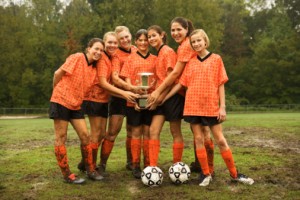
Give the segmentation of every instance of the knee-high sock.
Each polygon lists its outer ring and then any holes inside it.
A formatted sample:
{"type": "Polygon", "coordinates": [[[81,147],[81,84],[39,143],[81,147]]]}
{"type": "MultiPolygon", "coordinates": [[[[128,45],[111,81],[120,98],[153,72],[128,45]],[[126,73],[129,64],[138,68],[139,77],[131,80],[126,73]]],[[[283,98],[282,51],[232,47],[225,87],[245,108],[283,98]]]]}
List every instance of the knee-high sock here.
{"type": "Polygon", "coordinates": [[[207,158],[207,154],[205,149],[204,147],[202,148],[196,149],[196,151],[197,157],[200,163],[202,171],[203,174],[206,175],[210,174],[209,169],[207,158]]]}
{"type": "Polygon", "coordinates": [[[60,145],[62,146],[55,146],[55,155],[59,166],[64,177],[65,178],[66,178],[71,174],[68,163],[67,153],[65,145],[60,145]]]}
{"type": "Polygon", "coordinates": [[[98,153],[99,143],[95,143],[91,142],[90,144],[92,151],[92,155],[93,165],[95,169],[96,167],[96,165],[98,153]]]}
{"type": "Polygon", "coordinates": [[[101,164],[106,164],[108,159],[110,155],[114,145],[114,140],[113,142],[106,139],[105,138],[102,144],[101,151],[101,164]]]}
{"type": "Polygon", "coordinates": [[[126,137],[126,149],[127,163],[128,163],[132,162],[132,158],[131,147],[131,139],[133,138],[129,137],[126,137]]]}
{"type": "Polygon", "coordinates": [[[131,139],[131,149],[132,161],[133,167],[138,167],[140,166],[140,162],[141,148],[141,139],[131,139]]]}
{"type": "Polygon", "coordinates": [[[143,142],[143,150],[144,164],[144,168],[150,165],[149,154],[149,139],[144,139],[143,142]]]}
{"type": "Polygon", "coordinates": [[[205,143],[204,143],[207,154],[207,156],[209,168],[210,173],[212,174],[214,170],[214,144],[212,140],[212,139],[205,141],[205,143]]]}
{"type": "Polygon", "coordinates": [[[92,149],[90,144],[86,145],[81,145],[83,152],[84,159],[85,165],[87,172],[93,172],[95,169],[93,165],[92,149]]]}
{"type": "Polygon", "coordinates": [[[231,177],[236,178],[237,176],[237,171],[235,166],[234,161],[231,150],[229,148],[228,150],[222,151],[221,154],[224,161],[225,162],[228,169],[230,173],[231,177]]]}
{"type": "Polygon", "coordinates": [[[157,166],[158,160],[160,149],[160,140],[149,140],[149,154],[150,166],[157,166]]]}
{"type": "Polygon", "coordinates": [[[180,162],[182,160],[182,156],[184,147],[184,143],[182,142],[178,143],[173,143],[173,163],[180,162]]]}

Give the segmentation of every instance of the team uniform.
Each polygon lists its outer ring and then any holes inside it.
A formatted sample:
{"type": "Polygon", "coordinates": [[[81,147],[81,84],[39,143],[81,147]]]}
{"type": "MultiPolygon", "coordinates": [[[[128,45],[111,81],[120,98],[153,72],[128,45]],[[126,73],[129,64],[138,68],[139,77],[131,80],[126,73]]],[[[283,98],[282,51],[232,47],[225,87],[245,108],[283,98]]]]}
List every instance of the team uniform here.
{"type": "MultiPolygon", "coordinates": [[[[128,51],[119,47],[116,51],[112,59],[112,71],[114,72],[118,72],[119,75],[125,62],[129,55],[131,55],[131,53],[135,53],[137,50],[138,49],[134,46],[131,46],[131,49],[128,51]]],[[[126,100],[121,98],[112,96],[110,100],[109,107],[109,115],[126,115],[126,100]]]]}

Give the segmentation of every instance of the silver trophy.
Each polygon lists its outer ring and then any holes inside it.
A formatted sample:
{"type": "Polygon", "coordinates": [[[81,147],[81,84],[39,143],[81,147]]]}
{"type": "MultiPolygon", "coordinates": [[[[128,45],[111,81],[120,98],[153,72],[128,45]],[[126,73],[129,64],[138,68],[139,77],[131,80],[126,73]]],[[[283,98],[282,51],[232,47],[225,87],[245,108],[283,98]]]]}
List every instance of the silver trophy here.
{"type": "Polygon", "coordinates": [[[153,80],[152,75],[153,77],[153,73],[149,72],[141,72],[143,73],[138,73],[139,79],[137,80],[137,84],[138,88],[145,90],[145,94],[138,98],[137,101],[138,105],[141,109],[145,109],[147,106],[147,96],[148,98],[147,90],[152,87],[153,87],[155,80],[153,80]]]}

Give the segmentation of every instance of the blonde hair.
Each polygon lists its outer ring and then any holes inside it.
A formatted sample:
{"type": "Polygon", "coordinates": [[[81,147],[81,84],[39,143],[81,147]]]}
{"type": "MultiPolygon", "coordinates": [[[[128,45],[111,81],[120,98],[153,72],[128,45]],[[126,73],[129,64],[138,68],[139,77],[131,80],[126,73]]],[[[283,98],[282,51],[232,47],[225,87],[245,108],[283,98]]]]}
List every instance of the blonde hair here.
{"type": "Polygon", "coordinates": [[[115,29],[115,33],[118,34],[123,31],[126,31],[130,33],[129,28],[125,26],[117,26],[115,29]]]}
{"type": "Polygon", "coordinates": [[[210,45],[210,41],[206,33],[203,29],[197,29],[195,30],[191,33],[189,37],[191,46],[192,46],[191,41],[191,37],[194,35],[199,33],[203,38],[206,44],[206,48],[208,48],[210,45]]]}
{"type": "Polygon", "coordinates": [[[117,38],[117,34],[115,32],[111,31],[107,32],[106,32],[103,37],[103,41],[105,42],[106,41],[108,36],[111,35],[117,38]]]}

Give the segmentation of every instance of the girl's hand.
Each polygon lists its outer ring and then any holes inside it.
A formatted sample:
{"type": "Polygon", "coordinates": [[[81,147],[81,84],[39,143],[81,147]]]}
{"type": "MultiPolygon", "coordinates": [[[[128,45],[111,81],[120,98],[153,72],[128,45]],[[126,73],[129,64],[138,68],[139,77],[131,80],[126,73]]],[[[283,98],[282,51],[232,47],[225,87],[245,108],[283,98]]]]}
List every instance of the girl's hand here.
{"type": "Polygon", "coordinates": [[[140,112],[141,110],[141,109],[138,105],[136,102],[134,108],[135,110],[140,112]]]}
{"type": "Polygon", "coordinates": [[[151,103],[156,103],[157,102],[160,95],[156,90],[152,92],[148,97],[148,102],[151,103]]]}
{"type": "Polygon", "coordinates": [[[128,91],[124,91],[124,94],[123,95],[127,101],[132,103],[136,103],[136,100],[140,95],[132,93],[133,92],[128,91]]]}
{"type": "Polygon", "coordinates": [[[219,109],[219,116],[217,118],[219,122],[224,122],[226,119],[226,113],[225,106],[221,106],[219,109]]]}

